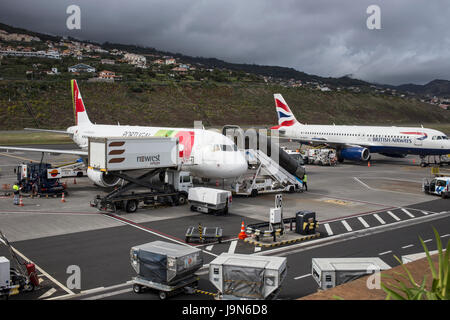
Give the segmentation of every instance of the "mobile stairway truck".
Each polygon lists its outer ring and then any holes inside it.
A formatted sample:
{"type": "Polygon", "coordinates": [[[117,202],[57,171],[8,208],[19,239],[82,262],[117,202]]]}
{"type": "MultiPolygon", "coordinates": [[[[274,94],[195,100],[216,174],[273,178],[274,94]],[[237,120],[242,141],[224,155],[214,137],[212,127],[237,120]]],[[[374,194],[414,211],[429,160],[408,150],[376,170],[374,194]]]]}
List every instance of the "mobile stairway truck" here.
{"type": "Polygon", "coordinates": [[[141,202],[145,204],[158,204],[181,205],[187,203],[188,191],[192,184],[192,179],[188,173],[179,170],[182,163],[179,153],[178,138],[156,137],[137,138],[133,137],[110,138],[106,137],[100,138],[90,138],[89,139],[88,153],[89,157],[88,163],[90,169],[100,176],[106,175],[110,179],[124,180],[121,186],[102,197],[99,195],[91,202],[91,206],[103,211],[110,211],[124,210],[128,212],[135,212],[141,202]],[[158,177],[165,177],[163,185],[154,182],[158,177]]]}

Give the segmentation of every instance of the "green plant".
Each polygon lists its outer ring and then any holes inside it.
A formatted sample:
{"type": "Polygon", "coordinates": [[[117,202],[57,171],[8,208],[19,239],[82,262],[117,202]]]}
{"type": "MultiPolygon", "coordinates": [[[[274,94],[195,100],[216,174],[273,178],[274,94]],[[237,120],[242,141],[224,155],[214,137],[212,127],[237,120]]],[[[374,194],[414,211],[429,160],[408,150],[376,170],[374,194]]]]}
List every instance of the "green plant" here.
{"type": "Polygon", "coordinates": [[[396,255],[393,257],[400,263],[406,275],[396,272],[395,274],[405,279],[407,281],[401,281],[386,275],[381,275],[384,277],[393,279],[397,284],[388,283],[381,283],[381,287],[387,294],[386,299],[407,300],[422,300],[424,297],[429,300],[450,300],[450,286],[449,263],[449,254],[450,242],[449,240],[444,254],[442,244],[439,234],[434,227],[433,229],[436,240],[438,251],[438,270],[436,270],[428,249],[421,237],[419,238],[426,255],[430,270],[433,278],[430,289],[426,289],[426,283],[427,277],[425,275],[421,284],[416,283],[409,270],[396,255]]]}

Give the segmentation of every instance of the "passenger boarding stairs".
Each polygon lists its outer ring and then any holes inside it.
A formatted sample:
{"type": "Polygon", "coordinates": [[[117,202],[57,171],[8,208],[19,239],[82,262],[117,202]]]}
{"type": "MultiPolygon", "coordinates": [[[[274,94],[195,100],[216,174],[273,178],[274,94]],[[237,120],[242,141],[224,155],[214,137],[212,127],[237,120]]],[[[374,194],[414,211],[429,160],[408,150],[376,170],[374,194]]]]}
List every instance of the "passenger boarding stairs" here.
{"type": "MultiPolygon", "coordinates": [[[[247,149],[245,152],[245,156],[249,164],[253,165],[257,165],[257,169],[255,174],[251,175],[252,184],[253,186],[259,175],[266,171],[268,175],[272,177],[277,183],[285,187],[292,185],[296,187],[296,189],[302,189],[303,183],[300,179],[291,174],[277,163],[277,162],[260,150],[247,149]]],[[[239,185],[244,186],[248,184],[241,184],[245,180],[250,178],[244,175],[238,179],[239,185]]]]}

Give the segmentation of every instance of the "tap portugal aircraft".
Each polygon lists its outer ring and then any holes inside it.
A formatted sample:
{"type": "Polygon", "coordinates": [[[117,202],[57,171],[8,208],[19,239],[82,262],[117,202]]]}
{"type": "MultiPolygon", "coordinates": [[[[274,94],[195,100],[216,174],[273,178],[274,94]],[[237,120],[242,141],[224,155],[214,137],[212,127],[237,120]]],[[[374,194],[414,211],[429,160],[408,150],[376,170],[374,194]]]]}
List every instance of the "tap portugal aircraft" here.
{"type": "Polygon", "coordinates": [[[397,127],[363,126],[325,125],[308,125],[299,123],[283,98],[281,94],[274,94],[276,110],[278,117],[278,126],[272,127],[273,130],[278,130],[280,136],[304,143],[316,145],[326,145],[337,149],[337,153],[338,161],[342,162],[345,160],[362,161],[366,161],[370,160],[371,153],[378,153],[390,157],[402,158],[409,154],[418,155],[422,158],[428,155],[439,155],[450,154],[450,141],[445,134],[437,130],[414,127],[397,127]]]}
{"type": "MultiPolygon", "coordinates": [[[[35,129],[29,130],[45,131],[68,134],[82,150],[61,150],[0,146],[0,149],[11,150],[41,152],[55,154],[71,154],[80,156],[86,160],[88,155],[87,149],[89,137],[175,137],[179,139],[180,157],[191,160],[183,163],[181,169],[189,172],[195,176],[207,178],[235,178],[247,172],[247,162],[244,156],[231,139],[219,133],[203,129],[195,129],[156,127],[109,125],[102,125],[94,124],[90,121],[76,80],[71,80],[73,104],[75,116],[75,126],[68,127],[66,131],[35,129]]],[[[118,184],[120,180],[97,170],[87,169],[87,175],[96,184],[103,187],[110,187],[118,184]]]]}

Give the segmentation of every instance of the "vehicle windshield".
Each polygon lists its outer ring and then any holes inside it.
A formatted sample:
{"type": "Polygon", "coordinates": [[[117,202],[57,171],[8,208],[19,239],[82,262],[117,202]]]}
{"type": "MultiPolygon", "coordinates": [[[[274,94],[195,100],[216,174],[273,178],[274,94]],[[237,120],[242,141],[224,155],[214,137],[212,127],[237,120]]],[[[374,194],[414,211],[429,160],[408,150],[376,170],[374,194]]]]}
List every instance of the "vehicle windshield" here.
{"type": "Polygon", "coordinates": [[[440,186],[445,187],[446,185],[446,181],[442,180],[438,180],[436,183],[436,186],[440,186]]]}

